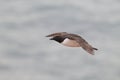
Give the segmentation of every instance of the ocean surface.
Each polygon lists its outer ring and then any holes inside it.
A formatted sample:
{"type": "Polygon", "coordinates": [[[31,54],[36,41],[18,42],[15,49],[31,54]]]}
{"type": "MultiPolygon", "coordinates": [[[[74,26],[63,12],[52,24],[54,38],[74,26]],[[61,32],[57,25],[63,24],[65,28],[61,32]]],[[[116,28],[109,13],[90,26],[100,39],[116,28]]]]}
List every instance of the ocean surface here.
{"type": "Polygon", "coordinates": [[[0,80],[120,80],[120,0],[0,0],[0,80]],[[53,41],[50,41],[49,38],[45,37],[47,35],[56,32],[66,32],[78,34],[88,41],[92,45],[100,50],[96,51],[94,56],[87,53],[81,48],[74,48],[66,47],[53,41]]]}

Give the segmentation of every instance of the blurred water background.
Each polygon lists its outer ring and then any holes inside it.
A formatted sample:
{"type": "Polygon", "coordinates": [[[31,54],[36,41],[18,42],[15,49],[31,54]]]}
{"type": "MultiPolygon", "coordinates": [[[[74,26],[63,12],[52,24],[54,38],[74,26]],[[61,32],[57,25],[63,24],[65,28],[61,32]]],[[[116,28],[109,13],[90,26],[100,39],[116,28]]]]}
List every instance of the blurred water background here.
{"type": "Polygon", "coordinates": [[[120,0],[0,0],[0,80],[120,80],[120,0]],[[61,32],[65,31],[67,32],[79,34],[95,47],[99,49],[94,56],[90,55],[80,48],[71,48],[63,46],[55,42],[51,41],[47,38],[45,36],[51,33],[56,32],[61,32]]]}

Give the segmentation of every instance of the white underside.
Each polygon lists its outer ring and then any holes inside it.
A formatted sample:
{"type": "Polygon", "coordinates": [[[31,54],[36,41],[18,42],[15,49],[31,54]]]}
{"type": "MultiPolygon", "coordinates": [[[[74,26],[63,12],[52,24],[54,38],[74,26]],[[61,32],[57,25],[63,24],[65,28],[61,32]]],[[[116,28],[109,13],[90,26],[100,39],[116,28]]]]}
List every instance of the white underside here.
{"type": "Polygon", "coordinates": [[[66,46],[73,47],[80,47],[80,44],[73,40],[71,40],[67,38],[60,44],[62,44],[66,46]]]}

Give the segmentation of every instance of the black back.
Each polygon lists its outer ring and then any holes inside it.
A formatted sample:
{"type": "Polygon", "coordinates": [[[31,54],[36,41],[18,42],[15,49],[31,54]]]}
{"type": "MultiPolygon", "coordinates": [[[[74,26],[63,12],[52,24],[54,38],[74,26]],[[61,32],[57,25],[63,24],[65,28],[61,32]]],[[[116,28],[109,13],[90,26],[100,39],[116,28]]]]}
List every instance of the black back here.
{"type": "Polygon", "coordinates": [[[54,40],[60,43],[62,43],[64,41],[65,37],[57,36],[54,37],[50,40],[54,40]]]}

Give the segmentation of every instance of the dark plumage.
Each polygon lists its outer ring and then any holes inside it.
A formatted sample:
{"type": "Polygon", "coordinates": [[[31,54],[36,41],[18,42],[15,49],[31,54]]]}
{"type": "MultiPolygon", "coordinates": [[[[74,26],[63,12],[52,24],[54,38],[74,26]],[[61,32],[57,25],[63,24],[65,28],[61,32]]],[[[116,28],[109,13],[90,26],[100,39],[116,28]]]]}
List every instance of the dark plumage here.
{"type": "Polygon", "coordinates": [[[89,44],[88,43],[87,41],[82,38],[82,37],[78,35],[65,32],[57,32],[59,33],[55,33],[45,36],[48,37],[53,37],[49,40],[54,40],[66,46],[73,47],[82,47],[84,50],[93,55],[94,54],[94,50],[98,50],[98,49],[93,47],[89,44]]]}

